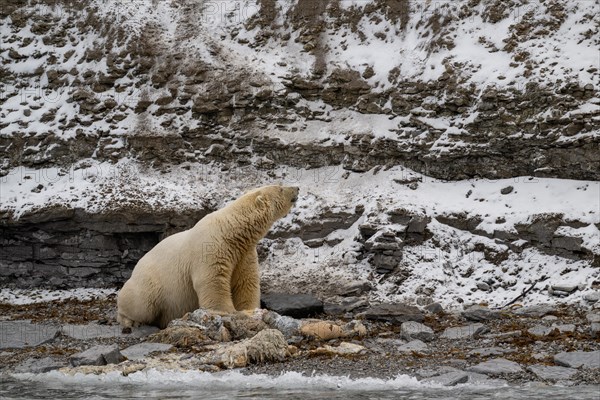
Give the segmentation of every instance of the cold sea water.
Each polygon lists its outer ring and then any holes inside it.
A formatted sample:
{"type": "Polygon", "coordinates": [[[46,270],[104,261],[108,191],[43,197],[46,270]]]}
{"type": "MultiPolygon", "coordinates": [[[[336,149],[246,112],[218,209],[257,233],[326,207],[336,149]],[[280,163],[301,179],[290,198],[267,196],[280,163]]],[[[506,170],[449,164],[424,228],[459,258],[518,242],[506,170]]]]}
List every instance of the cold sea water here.
{"type": "Polygon", "coordinates": [[[556,386],[535,384],[521,385],[508,385],[503,382],[459,385],[451,388],[419,383],[415,378],[403,376],[387,380],[374,378],[352,379],[346,377],[324,376],[308,376],[290,372],[274,377],[263,375],[247,375],[237,372],[218,373],[153,371],[133,373],[127,376],[115,372],[102,375],[66,375],[56,371],[43,374],[0,374],[0,399],[215,399],[284,399],[288,400],[322,399],[333,400],[408,399],[413,400],[436,399],[459,399],[472,400],[487,399],[600,400],[600,386],[556,386]]]}

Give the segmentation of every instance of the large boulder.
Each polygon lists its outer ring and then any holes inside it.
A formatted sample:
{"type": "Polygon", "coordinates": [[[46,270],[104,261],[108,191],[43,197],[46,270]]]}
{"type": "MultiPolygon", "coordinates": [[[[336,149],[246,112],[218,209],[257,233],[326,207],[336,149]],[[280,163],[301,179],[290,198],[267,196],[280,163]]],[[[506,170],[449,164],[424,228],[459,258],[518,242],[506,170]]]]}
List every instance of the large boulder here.
{"type": "Polygon", "coordinates": [[[296,318],[305,318],[314,316],[324,312],[322,301],[311,295],[307,294],[297,294],[273,293],[264,295],[261,298],[261,307],[277,312],[279,314],[296,318]]]}
{"type": "Polygon", "coordinates": [[[71,365],[75,367],[79,366],[88,365],[98,366],[110,364],[117,364],[125,360],[125,358],[120,352],[117,344],[113,345],[98,345],[79,353],[73,354],[70,358],[71,365]]]}

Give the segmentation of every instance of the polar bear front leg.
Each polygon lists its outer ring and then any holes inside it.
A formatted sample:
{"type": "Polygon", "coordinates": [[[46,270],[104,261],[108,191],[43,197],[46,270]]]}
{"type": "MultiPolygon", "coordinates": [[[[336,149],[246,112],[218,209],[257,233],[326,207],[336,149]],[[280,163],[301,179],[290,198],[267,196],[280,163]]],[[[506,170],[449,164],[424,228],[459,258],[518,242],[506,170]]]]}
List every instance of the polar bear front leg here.
{"type": "Polygon", "coordinates": [[[232,286],[232,296],[235,309],[239,311],[246,310],[252,310],[260,307],[260,281],[257,250],[254,248],[247,252],[240,261],[233,271],[231,286],[232,286]]]}
{"type": "Polygon", "coordinates": [[[219,263],[212,264],[207,274],[193,277],[193,286],[198,298],[198,303],[200,308],[208,309],[228,313],[232,313],[236,311],[232,301],[231,288],[231,276],[233,267],[219,263]]]}

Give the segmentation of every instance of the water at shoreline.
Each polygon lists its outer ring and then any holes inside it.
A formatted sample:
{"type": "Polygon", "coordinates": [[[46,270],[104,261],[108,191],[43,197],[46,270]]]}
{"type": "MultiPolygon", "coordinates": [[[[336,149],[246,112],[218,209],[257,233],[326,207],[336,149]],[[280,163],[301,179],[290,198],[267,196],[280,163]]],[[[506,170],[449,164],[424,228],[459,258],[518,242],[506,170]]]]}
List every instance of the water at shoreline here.
{"type": "Polygon", "coordinates": [[[196,399],[200,395],[205,399],[284,399],[297,400],[311,398],[325,398],[329,400],[396,399],[425,400],[461,399],[470,400],[491,399],[514,400],[518,399],[547,400],[555,399],[600,400],[600,391],[598,386],[589,385],[572,387],[531,384],[520,386],[499,384],[461,385],[451,388],[420,384],[416,379],[403,375],[387,380],[374,378],[350,379],[346,377],[321,375],[311,377],[295,373],[286,373],[276,377],[264,375],[247,375],[237,372],[229,372],[213,374],[192,371],[186,372],[169,372],[135,373],[125,377],[117,373],[102,375],[84,375],[68,376],[55,371],[47,374],[34,374],[0,375],[0,399],[35,399],[50,398],[73,399],[196,399]]]}

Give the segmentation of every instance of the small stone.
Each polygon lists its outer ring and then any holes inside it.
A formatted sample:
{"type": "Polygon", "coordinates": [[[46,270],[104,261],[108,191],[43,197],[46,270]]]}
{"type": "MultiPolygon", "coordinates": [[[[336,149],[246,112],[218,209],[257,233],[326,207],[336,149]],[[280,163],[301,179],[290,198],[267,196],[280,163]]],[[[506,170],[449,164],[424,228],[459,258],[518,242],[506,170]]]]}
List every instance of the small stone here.
{"type": "Polygon", "coordinates": [[[446,328],[440,337],[444,339],[465,339],[474,337],[485,333],[488,329],[486,326],[480,323],[476,323],[468,325],[456,327],[446,328]]]}
{"type": "Polygon", "coordinates": [[[413,321],[409,321],[401,324],[401,332],[400,334],[402,338],[409,341],[414,339],[418,339],[427,342],[432,341],[435,337],[433,330],[427,326],[417,322],[413,321]]]}
{"type": "Polygon", "coordinates": [[[576,326],[573,324],[563,324],[559,325],[552,325],[553,330],[554,329],[558,329],[561,333],[574,333],[576,329],[576,326]]]}
{"type": "Polygon", "coordinates": [[[518,337],[522,335],[521,331],[517,330],[513,331],[511,331],[498,333],[494,334],[488,334],[484,335],[485,338],[492,339],[504,339],[514,337],[518,337]]]}
{"type": "Polygon", "coordinates": [[[425,309],[429,312],[433,314],[438,314],[444,312],[444,309],[441,304],[436,302],[437,303],[432,303],[425,306],[425,309]]]}
{"type": "Polygon", "coordinates": [[[594,338],[600,338],[600,322],[592,322],[590,326],[590,335],[594,338]]]}
{"type": "Polygon", "coordinates": [[[117,345],[98,345],[79,353],[73,354],[70,358],[70,362],[72,366],[91,365],[95,365],[97,366],[111,364],[117,364],[125,360],[122,354],[121,354],[117,345]]]}
{"type": "Polygon", "coordinates": [[[139,360],[144,358],[151,353],[156,352],[165,352],[174,347],[170,344],[158,343],[154,343],[144,342],[128,347],[121,352],[121,354],[130,360],[139,360]]]}
{"type": "Polygon", "coordinates": [[[498,358],[481,363],[469,368],[469,371],[486,374],[487,375],[495,375],[509,373],[517,373],[522,372],[522,368],[518,363],[501,358],[498,358]]]}
{"type": "Polygon", "coordinates": [[[161,330],[158,327],[146,325],[141,325],[141,326],[133,328],[132,331],[131,336],[138,338],[143,338],[158,332],[161,330]]]}
{"type": "Polygon", "coordinates": [[[446,387],[450,387],[469,382],[469,373],[461,371],[457,371],[455,372],[451,372],[444,374],[424,379],[420,382],[431,384],[441,385],[446,387]]]}
{"type": "Polygon", "coordinates": [[[571,293],[578,289],[578,285],[552,285],[552,289],[555,291],[570,293],[571,293]]]}
{"type": "Polygon", "coordinates": [[[532,354],[532,357],[537,360],[543,360],[547,359],[550,355],[549,353],[545,352],[538,352],[540,353],[536,353],[532,354]]]}
{"type": "Polygon", "coordinates": [[[276,329],[282,332],[287,339],[300,335],[300,331],[301,321],[287,316],[281,316],[276,313],[271,311],[267,311],[263,317],[263,321],[272,328],[276,329]]]}
{"type": "Polygon", "coordinates": [[[470,350],[468,354],[471,355],[486,357],[493,356],[500,356],[507,353],[512,352],[509,350],[498,347],[492,347],[488,348],[482,348],[470,350]]]}
{"type": "Polygon", "coordinates": [[[323,313],[323,302],[311,295],[307,294],[295,294],[274,293],[261,296],[261,305],[262,307],[276,312],[281,315],[285,315],[295,318],[305,318],[317,315],[318,314],[323,313]]]}
{"type": "Polygon", "coordinates": [[[439,367],[428,367],[420,369],[416,372],[416,376],[420,378],[421,380],[427,378],[439,376],[445,374],[452,372],[463,372],[458,369],[453,367],[447,366],[441,366],[439,367]]]}
{"type": "Polygon", "coordinates": [[[600,291],[593,291],[595,292],[586,293],[583,297],[584,300],[590,303],[595,303],[600,301],[600,291]]]}
{"type": "Polygon", "coordinates": [[[566,380],[570,379],[579,371],[575,369],[557,366],[536,365],[532,365],[527,368],[530,372],[534,373],[537,377],[543,380],[553,381],[566,380]]]}
{"type": "Polygon", "coordinates": [[[376,320],[397,323],[401,323],[409,321],[413,321],[422,322],[424,318],[423,314],[417,307],[403,304],[381,304],[372,306],[363,313],[360,314],[369,320],[376,320]]]}
{"type": "Polygon", "coordinates": [[[553,328],[542,325],[537,325],[533,327],[529,329],[528,328],[528,333],[535,336],[547,336],[553,329],[553,328]]]}
{"type": "Polygon", "coordinates": [[[478,282],[477,281],[476,286],[479,290],[486,291],[486,292],[491,290],[490,286],[487,283],[483,282],[478,282]]]}
{"type": "Polygon", "coordinates": [[[484,321],[492,320],[500,318],[500,312],[496,310],[491,310],[486,307],[478,306],[473,306],[462,312],[463,317],[464,317],[468,320],[479,322],[484,321]]]}
{"type": "Polygon", "coordinates": [[[372,284],[367,281],[359,281],[355,282],[351,282],[345,285],[340,289],[339,294],[344,297],[355,296],[359,296],[371,290],[372,290],[372,284]]]}
{"type": "Polygon", "coordinates": [[[339,303],[324,303],[324,313],[331,315],[343,315],[361,308],[364,308],[368,306],[368,301],[362,298],[358,297],[348,297],[350,298],[345,298],[339,303]]]}
{"type": "Polygon", "coordinates": [[[554,362],[559,365],[572,368],[581,368],[579,367],[592,368],[596,369],[600,368],[600,350],[596,351],[592,351],[588,352],[582,351],[567,352],[563,352],[559,353],[554,356],[554,362]]]}
{"type": "Polygon", "coordinates": [[[543,321],[554,321],[558,320],[558,317],[553,315],[547,315],[542,318],[543,321]]]}
{"type": "Polygon", "coordinates": [[[556,290],[551,287],[549,287],[548,290],[548,294],[552,296],[564,298],[564,297],[568,297],[571,293],[569,292],[558,290],[556,290]]]}
{"type": "Polygon", "coordinates": [[[547,304],[538,305],[523,307],[514,311],[514,314],[521,316],[533,318],[540,318],[548,314],[556,312],[555,306],[547,304]]]}
{"type": "Polygon", "coordinates": [[[600,322],[600,313],[598,312],[591,312],[587,314],[586,313],[586,318],[589,322],[593,323],[594,322],[600,322]]]}
{"type": "Polygon", "coordinates": [[[422,341],[417,339],[409,342],[398,347],[398,351],[403,352],[420,352],[428,350],[428,345],[422,341]]]}
{"type": "Polygon", "coordinates": [[[502,188],[501,191],[500,191],[502,195],[506,195],[511,193],[514,189],[514,187],[513,186],[509,186],[502,188]]]}

